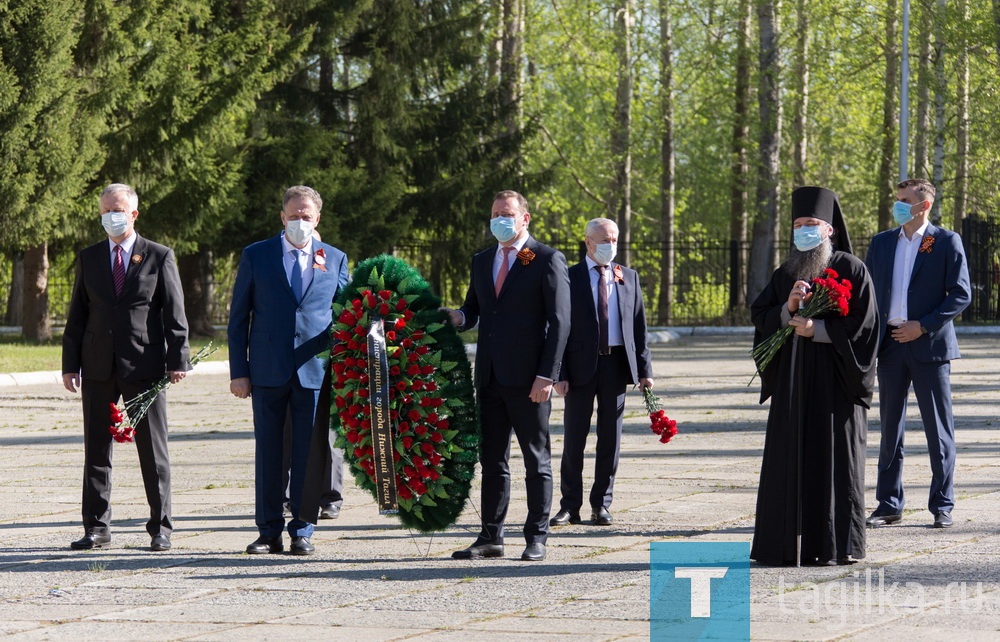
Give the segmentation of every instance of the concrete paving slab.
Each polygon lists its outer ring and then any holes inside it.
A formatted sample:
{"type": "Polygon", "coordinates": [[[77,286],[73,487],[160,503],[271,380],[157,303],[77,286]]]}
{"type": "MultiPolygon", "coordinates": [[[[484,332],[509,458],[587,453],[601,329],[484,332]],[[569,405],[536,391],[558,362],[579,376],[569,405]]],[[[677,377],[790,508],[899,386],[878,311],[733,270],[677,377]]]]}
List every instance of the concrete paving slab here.
{"type": "MultiPolygon", "coordinates": [[[[582,525],[552,529],[547,561],[537,564],[520,562],[525,504],[522,460],[515,446],[505,559],[456,562],[449,553],[470,544],[478,531],[478,479],[469,506],[456,525],[433,537],[411,533],[377,513],[372,498],[348,481],[341,518],[321,521],[314,539],[318,554],[305,558],[283,555],[249,556],[242,551],[255,536],[251,405],[228,394],[228,376],[205,372],[170,389],[168,405],[176,529],[171,552],[150,553],[144,525],[148,513],[133,445],[115,446],[113,544],[99,551],[71,552],[67,544],[81,534],[78,503],[82,456],[79,398],[48,382],[0,388],[0,564],[0,633],[16,639],[142,639],[269,640],[281,637],[363,640],[615,640],[648,638],[649,544],[659,541],[750,541],[767,409],[757,403],[758,388],[746,385],[752,370],[748,335],[686,335],[653,347],[655,377],[669,416],[678,420],[681,432],[669,445],[659,444],[650,432],[638,392],[629,391],[611,527],[582,525]]],[[[930,476],[926,445],[915,403],[909,409],[904,476],[909,505],[901,525],[868,531],[868,558],[848,568],[751,568],[752,634],[755,639],[1000,639],[1000,335],[964,335],[960,340],[965,358],[952,364],[958,451],[956,525],[946,530],[929,528],[933,516],[924,508],[930,476]],[[866,611],[868,576],[897,610],[880,614],[866,611]]],[[[868,508],[873,509],[879,438],[876,406],[871,412],[866,477],[868,508]]],[[[552,422],[554,464],[562,453],[562,400],[556,399],[552,422]]],[[[594,443],[590,444],[584,475],[592,475],[594,443]]]]}

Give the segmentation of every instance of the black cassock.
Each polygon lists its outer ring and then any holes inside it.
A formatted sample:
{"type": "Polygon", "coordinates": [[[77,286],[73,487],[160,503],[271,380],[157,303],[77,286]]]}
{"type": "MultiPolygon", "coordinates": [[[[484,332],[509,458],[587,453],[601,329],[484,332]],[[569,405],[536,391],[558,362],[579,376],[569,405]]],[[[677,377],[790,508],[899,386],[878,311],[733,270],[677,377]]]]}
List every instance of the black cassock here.
{"type": "MultiPolygon", "coordinates": [[[[829,266],[853,284],[848,316],[833,312],[822,315],[831,343],[821,343],[805,337],[797,338],[797,374],[792,362],[794,334],[762,374],[761,403],[771,398],[759,486],[751,558],[764,565],[795,565],[799,511],[801,515],[801,564],[818,564],[865,556],[865,518],[864,473],[866,453],[867,413],[871,399],[879,334],[877,309],[870,277],[863,263],[851,254],[836,251],[829,266]]],[[[796,279],[780,267],[750,309],[757,345],[782,327],[781,314],[796,279]]]]}

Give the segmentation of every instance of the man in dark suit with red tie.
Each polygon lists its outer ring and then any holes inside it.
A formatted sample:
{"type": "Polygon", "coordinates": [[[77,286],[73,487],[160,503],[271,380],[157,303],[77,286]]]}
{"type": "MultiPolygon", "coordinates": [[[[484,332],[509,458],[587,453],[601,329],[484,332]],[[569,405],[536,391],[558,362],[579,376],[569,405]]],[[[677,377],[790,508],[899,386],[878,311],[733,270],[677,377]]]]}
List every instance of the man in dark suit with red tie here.
{"type": "MultiPolygon", "coordinates": [[[[97,548],[110,544],[112,448],[110,406],[121,399],[128,400],[151,388],[166,372],[175,384],[190,370],[187,326],[180,278],[172,250],[136,235],[134,225],[139,215],[137,193],[127,185],[113,184],[106,187],[100,198],[101,221],[109,238],[83,250],[78,257],[76,278],[63,338],[62,367],[64,387],[71,392],[81,391],[84,415],[85,465],[82,504],[84,537],[70,544],[75,551],[97,548]]],[[[170,469],[167,445],[166,397],[162,391],[136,426],[135,439],[150,515],[146,526],[153,551],[169,550],[172,531],[170,469]]]]}
{"type": "Polygon", "coordinates": [[[475,370],[475,381],[481,417],[480,459],[483,477],[481,490],[482,530],[474,545],[452,554],[457,560],[504,556],[504,525],[510,498],[509,456],[511,432],[515,433],[525,461],[528,513],[523,530],[527,546],[520,559],[527,561],[544,560],[552,493],[551,450],[548,423],[552,385],[558,375],[569,326],[570,303],[566,261],[561,253],[532,239],[527,232],[530,215],[525,197],[509,189],[494,196],[491,214],[491,229],[499,244],[473,256],[470,285],[462,308],[450,312],[451,322],[461,330],[479,325],[475,370]]]}
{"type": "Polygon", "coordinates": [[[570,329],[560,379],[555,388],[558,393],[565,396],[565,440],[561,466],[561,509],[549,522],[553,526],[580,523],[583,500],[583,472],[584,452],[593,414],[595,397],[597,404],[595,480],[589,495],[593,525],[609,525],[614,521],[609,509],[612,502],[614,481],[619,461],[620,443],[627,385],[639,383],[643,388],[653,388],[650,352],[648,347],[644,303],[637,272],[613,262],[617,247],[618,227],[611,219],[597,218],[588,222],[585,232],[587,254],[584,260],[569,269],[572,311],[570,329]]]}

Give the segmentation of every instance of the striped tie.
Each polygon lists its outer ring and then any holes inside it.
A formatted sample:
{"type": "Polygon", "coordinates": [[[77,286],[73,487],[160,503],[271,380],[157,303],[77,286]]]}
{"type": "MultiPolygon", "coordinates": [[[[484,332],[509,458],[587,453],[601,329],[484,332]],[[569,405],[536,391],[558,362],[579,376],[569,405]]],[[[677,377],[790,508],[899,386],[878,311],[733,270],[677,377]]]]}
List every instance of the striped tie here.
{"type": "Polygon", "coordinates": [[[124,287],[126,272],[122,256],[123,248],[119,245],[114,246],[115,255],[112,273],[116,296],[120,296],[124,287]]]}

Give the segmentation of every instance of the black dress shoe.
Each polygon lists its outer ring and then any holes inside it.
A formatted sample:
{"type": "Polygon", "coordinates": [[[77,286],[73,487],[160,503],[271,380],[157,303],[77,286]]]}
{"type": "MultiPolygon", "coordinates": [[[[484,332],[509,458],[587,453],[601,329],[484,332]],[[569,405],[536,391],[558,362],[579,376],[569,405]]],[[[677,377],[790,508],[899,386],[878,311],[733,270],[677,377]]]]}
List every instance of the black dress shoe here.
{"type": "Polygon", "coordinates": [[[935,514],[933,528],[949,528],[954,524],[950,512],[942,511],[935,514]]]}
{"type": "Polygon", "coordinates": [[[615,521],[613,517],[607,509],[603,507],[599,507],[594,509],[592,517],[593,524],[602,526],[611,525],[615,521]]]}
{"type": "Polygon", "coordinates": [[[105,535],[87,533],[84,537],[71,543],[71,549],[76,550],[88,550],[96,548],[100,548],[110,544],[111,538],[109,534],[103,534],[105,535]]]}
{"type": "Polygon", "coordinates": [[[161,534],[159,534],[152,537],[150,548],[153,551],[166,551],[171,549],[171,543],[168,537],[161,534]]]}
{"type": "Polygon", "coordinates": [[[561,509],[550,521],[550,526],[564,526],[568,524],[580,524],[582,521],[578,512],[570,512],[569,510],[561,509]]]}
{"type": "Polygon", "coordinates": [[[293,537],[289,552],[294,555],[310,555],[315,552],[315,548],[311,543],[308,537],[293,537]]]}
{"type": "Polygon", "coordinates": [[[546,556],[546,548],[544,544],[538,543],[529,544],[522,553],[521,560],[526,561],[543,561],[546,556]]]}
{"type": "Polygon", "coordinates": [[[334,504],[329,504],[322,507],[319,515],[319,519],[337,519],[340,514],[340,507],[334,504]]]}
{"type": "Polygon", "coordinates": [[[866,519],[866,525],[869,527],[876,527],[887,526],[899,522],[902,518],[902,512],[896,513],[882,513],[876,510],[866,519]]]}
{"type": "Polygon", "coordinates": [[[502,544],[475,544],[472,546],[452,553],[453,559],[470,559],[493,558],[503,557],[504,553],[504,549],[502,544]]]}
{"type": "Polygon", "coordinates": [[[281,536],[272,537],[260,536],[246,548],[246,553],[252,554],[281,553],[284,549],[281,536]]]}

